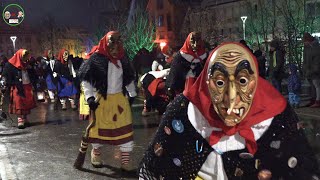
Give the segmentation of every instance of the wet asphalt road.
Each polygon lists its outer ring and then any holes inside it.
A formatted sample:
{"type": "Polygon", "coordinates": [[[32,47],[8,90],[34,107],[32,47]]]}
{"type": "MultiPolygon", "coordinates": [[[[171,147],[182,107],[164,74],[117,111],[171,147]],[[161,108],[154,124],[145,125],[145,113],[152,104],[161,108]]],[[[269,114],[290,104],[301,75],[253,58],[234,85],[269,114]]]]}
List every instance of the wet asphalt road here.
{"type": "MultiPolygon", "coordinates": [[[[0,176],[2,179],[39,180],[55,179],[59,180],[76,179],[78,180],[93,179],[97,180],[102,179],[137,179],[136,173],[126,174],[121,172],[119,168],[120,166],[120,155],[117,146],[105,146],[102,153],[105,164],[103,168],[97,169],[92,167],[90,161],[90,155],[91,145],[88,149],[83,171],[74,169],[73,164],[78,153],[81,136],[85,128],[88,124],[88,121],[80,121],[77,112],[70,109],[66,111],[54,110],[54,105],[46,103],[38,103],[38,107],[34,109],[29,117],[32,126],[22,130],[16,129],[16,116],[10,115],[14,122],[8,120],[0,124],[0,176]]],[[[131,158],[133,164],[136,168],[143,155],[144,151],[153,135],[160,120],[160,116],[141,117],[142,101],[137,100],[133,108],[134,130],[135,145],[131,158]]],[[[305,131],[310,142],[317,154],[318,159],[320,155],[320,109],[303,108],[296,110],[304,124],[305,131]]]]}
{"type": "MultiPolygon", "coordinates": [[[[22,130],[17,129],[16,117],[11,115],[14,122],[9,120],[0,124],[0,163],[0,173],[3,179],[19,179],[23,180],[32,179],[37,179],[41,180],[48,179],[105,179],[137,179],[136,173],[122,173],[119,168],[120,166],[120,154],[117,146],[104,146],[102,153],[105,167],[98,169],[92,167],[90,161],[90,154],[91,146],[89,147],[84,165],[84,169],[80,171],[73,168],[73,164],[77,156],[80,145],[81,136],[85,128],[88,124],[88,121],[80,121],[78,117],[78,112],[70,110],[64,111],[58,110],[54,110],[54,104],[38,103],[38,107],[33,110],[29,118],[32,126],[22,130]]],[[[137,104],[133,107],[134,131],[135,144],[131,159],[134,166],[137,166],[150,139],[155,131],[160,119],[158,115],[146,117],[141,117],[142,104],[137,104]]]]}

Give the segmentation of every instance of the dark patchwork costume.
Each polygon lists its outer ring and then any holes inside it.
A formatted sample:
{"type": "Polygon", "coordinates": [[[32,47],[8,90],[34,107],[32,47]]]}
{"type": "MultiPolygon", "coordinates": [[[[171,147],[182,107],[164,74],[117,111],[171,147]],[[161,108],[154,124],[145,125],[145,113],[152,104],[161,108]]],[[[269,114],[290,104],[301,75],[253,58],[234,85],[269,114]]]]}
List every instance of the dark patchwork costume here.
{"type": "Polygon", "coordinates": [[[257,63],[255,57],[244,47],[237,43],[228,43],[218,47],[211,53],[202,73],[193,84],[188,84],[184,93],[175,98],[168,106],[161,123],[140,164],[139,173],[139,178],[147,180],[154,179],[202,179],[207,180],[244,179],[248,180],[261,179],[309,180],[319,178],[318,163],[302,129],[297,126],[298,117],[280,93],[270,84],[259,76],[257,63]]]}
{"type": "Polygon", "coordinates": [[[168,92],[171,99],[177,94],[181,93],[184,90],[186,79],[190,77],[198,77],[202,70],[205,62],[207,58],[207,54],[205,51],[204,44],[201,39],[200,35],[197,35],[197,39],[195,39],[196,33],[192,32],[188,36],[184,43],[183,47],[180,50],[176,55],[172,61],[169,74],[166,81],[166,87],[168,88],[168,92]],[[192,48],[193,41],[198,43],[196,48],[192,48]]]}

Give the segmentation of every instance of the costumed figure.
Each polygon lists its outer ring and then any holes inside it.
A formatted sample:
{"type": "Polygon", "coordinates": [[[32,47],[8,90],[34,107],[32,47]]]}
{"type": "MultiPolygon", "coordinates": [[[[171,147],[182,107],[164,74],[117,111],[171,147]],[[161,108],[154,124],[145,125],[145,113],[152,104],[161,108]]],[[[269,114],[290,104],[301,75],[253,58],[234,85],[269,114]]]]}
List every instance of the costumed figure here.
{"type": "Polygon", "coordinates": [[[56,100],[58,91],[58,84],[60,88],[62,86],[60,81],[59,76],[61,74],[60,70],[61,72],[62,67],[61,63],[55,59],[53,54],[52,50],[49,50],[45,52],[45,57],[46,61],[45,62],[47,65],[45,69],[46,77],[46,81],[48,92],[49,98],[53,104],[56,100]]]}
{"type": "Polygon", "coordinates": [[[25,128],[25,125],[28,125],[27,115],[30,114],[31,109],[35,108],[36,104],[34,98],[32,88],[32,83],[26,68],[27,66],[27,62],[30,57],[28,51],[24,49],[19,49],[14,55],[7,63],[4,68],[2,80],[6,86],[10,91],[9,113],[18,115],[18,128],[21,129],[25,128]]]}
{"type": "Polygon", "coordinates": [[[58,57],[57,59],[61,62],[59,78],[59,82],[60,82],[62,86],[61,87],[59,83],[58,86],[58,95],[62,106],[62,110],[66,110],[67,109],[66,102],[68,99],[70,102],[71,108],[76,111],[77,107],[75,103],[76,93],[77,95],[78,91],[73,82],[73,81],[76,77],[76,73],[73,67],[71,60],[68,60],[69,54],[68,50],[62,49],[59,52],[58,57]]]}
{"type": "Polygon", "coordinates": [[[91,162],[94,167],[101,167],[103,163],[101,159],[101,150],[102,144],[119,145],[122,159],[121,164],[121,168],[124,170],[131,170],[132,166],[129,162],[131,152],[133,148],[133,136],[132,117],[130,105],[128,100],[124,94],[126,88],[131,99],[137,95],[134,83],[134,72],[126,55],[120,39],[120,32],[112,31],[106,34],[100,41],[96,52],[90,56],[89,60],[85,61],[81,66],[79,72],[79,77],[83,87],[84,93],[90,108],[92,114],[93,112],[95,119],[95,125],[90,129],[88,141],[92,144],[93,148],[91,152],[91,162]]]}
{"type": "Polygon", "coordinates": [[[156,110],[157,109],[159,114],[162,114],[165,110],[166,107],[169,102],[168,97],[167,99],[165,84],[166,76],[169,74],[170,68],[159,71],[151,71],[143,75],[140,79],[141,83],[144,93],[145,98],[144,103],[144,107],[142,111],[142,116],[147,116],[153,113],[152,110],[156,110]]]}
{"type": "Polygon", "coordinates": [[[255,179],[264,180],[269,179],[304,180],[319,179],[318,166],[317,161],[302,129],[297,126],[298,118],[294,111],[279,92],[268,82],[258,75],[258,64],[253,54],[245,47],[238,43],[226,43],[216,48],[210,55],[200,76],[192,84],[188,82],[185,91],[169,104],[153,140],[150,144],[140,165],[139,174],[140,179],[150,180],[155,179],[193,179],[214,180],[237,179],[251,180],[255,179]]]}
{"type": "MultiPolygon", "coordinates": [[[[80,84],[80,91],[79,108],[79,119],[82,120],[87,120],[89,119],[90,109],[88,104],[84,95],[83,88],[82,84],[80,84]]],[[[91,50],[84,59],[85,61],[89,59],[92,54],[97,50],[98,46],[93,46],[91,50]]]]}
{"type": "Polygon", "coordinates": [[[174,58],[171,64],[170,72],[168,77],[166,81],[167,92],[171,101],[175,96],[175,95],[180,93],[184,90],[185,82],[188,77],[198,77],[202,70],[207,57],[207,53],[205,52],[204,43],[201,37],[201,33],[197,32],[191,32],[188,36],[183,46],[174,58]]]}

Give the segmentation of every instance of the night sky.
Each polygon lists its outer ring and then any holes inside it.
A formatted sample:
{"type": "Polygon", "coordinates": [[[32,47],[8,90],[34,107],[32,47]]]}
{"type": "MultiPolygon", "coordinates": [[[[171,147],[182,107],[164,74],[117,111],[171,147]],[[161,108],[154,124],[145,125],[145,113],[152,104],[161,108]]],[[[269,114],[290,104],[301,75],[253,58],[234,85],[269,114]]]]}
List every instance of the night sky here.
{"type": "Polygon", "coordinates": [[[119,7],[119,0],[1,0],[0,5],[1,15],[4,8],[9,4],[15,3],[20,5],[24,8],[25,14],[25,18],[23,22],[33,27],[39,25],[43,17],[48,16],[49,13],[54,16],[57,24],[66,25],[73,27],[82,27],[90,31],[94,30],[94,28],[99,22],[99,15],[101,11],[112,11],[119,7]]]}

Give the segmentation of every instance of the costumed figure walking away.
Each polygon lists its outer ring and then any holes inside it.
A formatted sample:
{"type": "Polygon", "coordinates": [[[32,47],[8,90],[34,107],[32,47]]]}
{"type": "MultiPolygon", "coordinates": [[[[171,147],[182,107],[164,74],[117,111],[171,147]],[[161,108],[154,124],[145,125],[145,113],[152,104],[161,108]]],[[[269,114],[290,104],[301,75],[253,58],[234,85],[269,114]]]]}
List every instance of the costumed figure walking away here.
{"type": "MultiPolygon", "coordinates": [[[[79,108],[79,119],[82,120],[87,120],[89,119],[90,109],[85,97],[83,90],[83,87],[81,83],[80,85],[80,91],[79,108]]],[[[84,61],[88,60],[93,53],[97,50],[98,46],[93,46],[91,50],[84,59],[84,61]]]]}
{"type": "Polygon", "coordinates": [[[91,162],[94,167],[101,167],[103,164],[101,158],[101,148],[103,144],[118,145],[120,148],[122,160],[121,163],[121,168],[124,170],[132,170],[131,162],[129,164],[130,154],[133,148],[133,136],[132,117],[130,105],[128,100],[124,94],[125,88],[128,92],[130,98],[134,98],[137,94],[135,89],[134,80],[134,72],[126,55],[121,42],[119,32],[113,31],[109,31],[100,41],[98,47],[95,53],[91,55],[89,59],[82,64],[79,71],[79,77],[83,86],[84,94],[91,110],[94,114],[95,120],[95,125],[90,129],[88,141],[92,144],[93,148],[91,152],[91,162]]]}
{"type": "Polygon", "coordinates": [[[58,57],[57,59],[61,62],[61,66],[59,77],[59,82],[61,83],[61,87],[59,83],[58,86],[58,95],[62,106],[62,110],[66,110],[68,108],[67,107],[66,103],[68,99],[70,102],[71,107],[73,110],[77,110],[77,107],[75,103],[76,93],[77,95],[78,91],[73,82],[76,76],[76,73],[73,67],[73,66],[72,62],[68,60],[69,54],[68,50],[62,49],[59,52],[58,57]]]}
{"type": "Polygon", "coordinates": [[[252,180],[260,179],[310,180],[319,176],[317,161],[309,145],[302,129],[297,126],[298,118],[294,111],[279,92],[268,82],[259,76],[257,59],[247,48],[238,43],[228,43],[217,47],[211,54],[202,72],[195,82],[186,87],[185,91],[170,103],[165,113],[153,140],[150,144],[140,165],[139,173],[140,179],[192,179],[215,180],[238,179],[252,180]]]}
{"type": "Polygon", "coordinates": [[[184,90],[185,82],[188,77],[198,77],[202,70],[207,57],[207,53],[205,51],[204,43],[201,37],[201,33],[197,32],[191,32],[188,36],[183,46],[174,58],[171,64],[170,71],[169,75],[166,81],[167,93],[171,101],[175,96],[175,95],[180,93],[184,90]]]}
{"type": "Polygon", "coordinates": [[[23,129],[29,122],[26,115],[30,114],[31,109],[35,108],[36,104],[34,99],[31,80],[28,73],[26,68],[27,66],[27,62],[30,57],[29,52],[24,49],[19,49],[14,55],[7,63],[4,68],[2,80],[7,87],[10,91],[9,113],[18,115],[18,128],[23,129]]]}
{"type": "Polygon", "coordinates": [[[169,101],[166,94],[165,81],[168,74],[169,74],[170,68],[166,69],[165,69],[158,71],[151,71],[143,75],[140,79],[141,83],[144,93],[145,98],[144,103],[144,107],[142,111],[142,116],[146,116],[150,115],[157,110],[160,115],[164,112],[169,101]]]}
{"type": "Polygon", "coordinates": [[[158,111],[159,114],[162,114],[165,110],[166,107],[169,102],[167,97],[166,92],[165,80],[169,73],[170,69],[170,63],[172,60],[172,52],[166,44],[159,53],[154,61],[153,60],[151,71],[141,76],[140,80],[143,90],[145,98],[144,103],[144,107],[142,111],[142,116],[147,116],[152,114],[158,111]]]}

